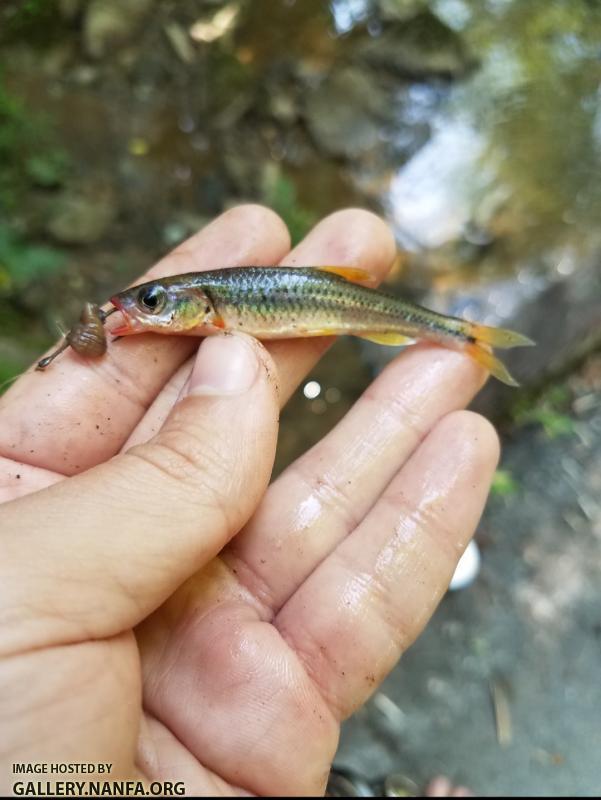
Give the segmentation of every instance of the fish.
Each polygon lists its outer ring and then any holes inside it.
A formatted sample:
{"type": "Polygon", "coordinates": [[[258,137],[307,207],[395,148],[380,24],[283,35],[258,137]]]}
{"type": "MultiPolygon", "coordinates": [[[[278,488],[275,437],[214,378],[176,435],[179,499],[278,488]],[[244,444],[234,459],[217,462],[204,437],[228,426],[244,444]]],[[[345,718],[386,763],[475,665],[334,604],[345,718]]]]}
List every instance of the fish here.
{"type": "Polygon", "coordinates": [[[383,345],[402,346],[424,340],[463,351],[503,383],[513,386],[519,385],[502,362],[492,353],[492,348],[505,349],[535,344],[527,336],[507,329],[487,326],[434,312],[385,291],[362,285],[372,277],[366,270],[347,266],[289,267],[246,266],[217,269],[156,279],[127,289],[111,297],[110,301],[122,314],[122,323],[111,330],[112,335],[123,336],[146,332],[165,334],[204,336],[226,331],[240,330],[262,340],[325,336],[352,335],[383,345]]]}

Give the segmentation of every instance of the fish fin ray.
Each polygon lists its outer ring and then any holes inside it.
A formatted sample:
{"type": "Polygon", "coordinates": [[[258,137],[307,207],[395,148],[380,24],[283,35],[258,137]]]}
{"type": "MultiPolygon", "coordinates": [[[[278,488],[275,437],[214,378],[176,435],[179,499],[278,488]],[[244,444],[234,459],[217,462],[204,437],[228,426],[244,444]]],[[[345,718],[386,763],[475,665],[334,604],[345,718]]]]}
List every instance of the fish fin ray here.
{"type": "Polygon", "coordinates": [[[415,343],[415,339],[406,336],[395,332],[362,332],[354,334],[360,338],[379,344],[391,346],[401,346],[410,345],[415,343]]]}
{"type": "Polygon", "coordinates": [[[339,266],[334,265],[332,266],[316,266],[315,269],[337,275],[351,282],[356,283],[373,280],[372,274],[368,271],[364,269],[355,267],[339,266]]]}
{"type": "Polygon", "coordinates": [[[472,359],[503,383],[509,386],[516,387],[520,385],[510,373],[501,360],[496,357],[490,350],[478,343],[472,343],[465,346],[465,351],[472,359]]]}
{"type": "Polygon", "coordinates": [[[534,346],[535,342],[528,337],[522,334],[508,329],[482,325],[475,323],[470,323],[469,328],[469,335],[473,337],[480,343],[487,344],[494,348],[507,349],[524,346],[534,346]]]}
{"type": "Polygon", "coordinates": [[[334,336],[344,335],[347,332],[338,328],[311,328],[303,329],[301,326],[295,329],[295,334],[290,338],[294,338],[294,336],[307,337],[314,338],[312,337],[334,336]]]}

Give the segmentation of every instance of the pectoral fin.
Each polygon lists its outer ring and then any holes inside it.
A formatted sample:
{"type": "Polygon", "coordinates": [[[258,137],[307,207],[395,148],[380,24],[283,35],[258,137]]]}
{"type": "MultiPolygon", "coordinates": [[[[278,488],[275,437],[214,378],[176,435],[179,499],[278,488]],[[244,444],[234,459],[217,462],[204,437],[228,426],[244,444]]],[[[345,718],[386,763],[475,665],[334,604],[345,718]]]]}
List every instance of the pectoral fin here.
{"type": "Polygon", "coordinates": [[[344,278],[349,281],[357,283],[372,280],[373,276],[367,271],[360,268],[341,266],[318,266],[314,268],[326,272],[332,273],[344,278]]]}
{"type": "Polygon", "coordinates": [[[394,332],[363,332],[357,333],[355,335],[366,340],[379,344],[391,346],[401,346],[410,345],[415,343],[415,339],[410,338],[394,332]]]}

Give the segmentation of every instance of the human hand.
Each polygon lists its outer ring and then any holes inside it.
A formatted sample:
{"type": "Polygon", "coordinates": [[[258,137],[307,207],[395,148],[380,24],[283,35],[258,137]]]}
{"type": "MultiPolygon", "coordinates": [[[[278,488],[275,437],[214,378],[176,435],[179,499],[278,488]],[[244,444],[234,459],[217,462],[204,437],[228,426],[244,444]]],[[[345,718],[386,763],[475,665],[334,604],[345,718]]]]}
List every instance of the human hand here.
{"type": "MultiPolygon", "coordinates": [[[[365,702],[430,618],[480,517],[498,456],[497,436],[484,418],[462,410],[486,378],[470,358],[442,348],[417,346],[401,353],[380,375],[336,428],[268,487],[276,443],[279,407],[330,343],[319,339],[274,342],[265,347],[244,335],[210,337],[199,346],[195,339],[144,335],[113,343],[103,360],[87,363],[68,351],[45,373],[28,372],[0,400],[0,574],[1,788],[10,788],[12,762],[111,762],[114,776],[185,782],[188,794],[317,794],[323,792],[342,720],[365,702]]],[[[347,264],[366,268],[378,282],[392,263],[395,242],[382,222],[367,212],[348,210],[324,219],[291,253],[285,225],[268,210],[248,205],[227,212],[155,266],[148,277],[231,264],[347,264]]]]}

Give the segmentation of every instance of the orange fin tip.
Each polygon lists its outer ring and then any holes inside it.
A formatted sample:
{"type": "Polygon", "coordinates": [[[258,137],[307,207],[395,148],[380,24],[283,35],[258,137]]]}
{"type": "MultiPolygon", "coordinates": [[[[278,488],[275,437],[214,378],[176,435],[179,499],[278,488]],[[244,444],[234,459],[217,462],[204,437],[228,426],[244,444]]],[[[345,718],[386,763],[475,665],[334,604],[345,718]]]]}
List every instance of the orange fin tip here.
{"type": "Polygon", "coordinates": [[[502,362],[490,351],[477,343],[466,345],[465,351],[470,357],[499,380],[509,386],[516,387],[520,385],[513,377],[502,362]]]}
{"type": "Polygon", "coordinates": [[[341,266],[337,266],[317,266],[315,269],[337,275],[344,278],[349,281],[358,283],[373,280],[373,277],[371,273],[361,268],[341,266]]]}
{"type": "Polygon", "coordinates": [[[413,339],[395,332],[362,332],[354,334],[363,339],[379,344],[391,346],[397,346],[410,345],[415,343],[415,339],[413,339]]]}

